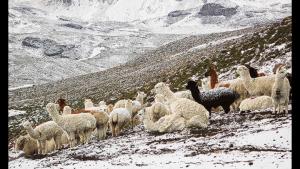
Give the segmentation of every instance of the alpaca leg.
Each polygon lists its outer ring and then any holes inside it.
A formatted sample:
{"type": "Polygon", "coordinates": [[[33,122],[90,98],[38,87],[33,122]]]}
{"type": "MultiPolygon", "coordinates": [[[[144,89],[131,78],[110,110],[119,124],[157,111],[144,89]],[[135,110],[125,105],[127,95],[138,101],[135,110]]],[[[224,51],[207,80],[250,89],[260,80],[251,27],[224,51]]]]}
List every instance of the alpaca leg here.
{"type": "Polygon", "coordinates": [[[289,99],[287,99],[285,105],[285,112],[287,116],[288,113],[288,109],[289,99]]]}
{"type": "Polygon", "coordinates": [[[115,126],[111,123],[110,122],[110,127],[112,134],[113,137],[115,137],[115,126]]]}
{"type": "Polygon", "coordinates": [[[43,155],[46,154],[46,140],[42,140],[44,141],[40,141],[41,148],[41,152],[43,155]]]}
{"type": "Polygon", "coordinates": [[[226,114],[230,111],[230,107],[226,105],[227,106],[222,106],[223,109],[226,114]]]}
{"type": "Polygon", "coordinates": [[[192,127],[203,128],[207,128],[208,124],[209,123],[208,118],[198,115],[197,115],[193,117],[187,121],[186,126],[187,127],[192,127]]]}
{"type": "Polygon", "coordinates": [[[282,113],[281,112],[282,105],[280,103],[278,106],[278,114],[282,113]]]}
{"type": "Polygon", "coordinates": [[[115,128],[116,137],[117,136],[119,136],[120,132],[120,128],[118,124],[117,124],[115,128]]]}
{"type": "Polygon", "coordinates": [[[56,146],[55,149],[60,150],[62,146],[61,139],[62,141],[62,135],[59,135],[55,137],[54,140],[56,146]]]}
{"type": "Polygon", "coordinates": [[[274,104],[273,114],[276,114],[277,104],[274,104]]]}
{"type": "Polygon", "coordinates": [[[74,147],[76,145],[75,134],[74,132],[70,132],[69,135],[69,139],[70,137],[69,141],[70,147],[74,147]]]}
{"type": "Polygon", "coordinates": [[[78,133],[80,140],[80,144],[84,144],[85,140],[85,135],[84,131],[80,130],[82,131],[78,131],[78,133]]]}
{"type": "Polygon", "coordinates": [[[41,142],[42,141],[37,140],[38,152],[38,154],[42,154],[42,149],[41,146],[42,148],[41,142]]]}
{"type": "Polygon", "coordinates": [[[86,133],[86,140],[85,144],[88,144],[90,141],[92,134],[94,130],[92,129],[88,129],[86,133]]]}

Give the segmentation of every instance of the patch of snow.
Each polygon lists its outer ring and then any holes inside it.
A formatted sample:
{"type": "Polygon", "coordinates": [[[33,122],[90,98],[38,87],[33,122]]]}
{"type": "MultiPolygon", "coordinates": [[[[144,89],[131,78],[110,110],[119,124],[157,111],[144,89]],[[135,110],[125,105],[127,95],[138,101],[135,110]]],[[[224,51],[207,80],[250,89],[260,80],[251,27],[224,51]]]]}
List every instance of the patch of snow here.
{"type": "Polygon", "coordinates": [[[12,109],[8,111],[8,115],[9,117],[16,116],[21,114],[25,114],[26,112],[27,111],[16,110],[12,109]]]}
{"type": "Polygon", "coordinates": [[[34,85],[32,84],[27,84],[25,85],[20,86],[16,87],[13,87],[9,88],[9,92],[10,91],[22,88],[31,87],[34,85]]]}

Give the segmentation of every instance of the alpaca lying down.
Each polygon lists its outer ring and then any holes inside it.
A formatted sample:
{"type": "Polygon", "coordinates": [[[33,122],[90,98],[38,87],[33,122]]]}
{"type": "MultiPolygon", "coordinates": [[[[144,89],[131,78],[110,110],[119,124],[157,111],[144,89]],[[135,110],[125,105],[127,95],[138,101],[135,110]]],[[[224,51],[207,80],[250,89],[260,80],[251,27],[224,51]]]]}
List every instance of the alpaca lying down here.
{"type": "Polygon", "coordinates": [[[154,88],[156,93],[157,94],[162,94],[165,98],[169,104],[171,115],[165,116],[159,119],[155,124],[156,125],[150,125],[152,124],[149,118],[145,118],[144,122],[146,127],[149,131],[157,130],[162,133],[166,132],[170,132],[178,129],[182,129],[185,127],[190,127],[205,128],[207,127],[209,122],[208,117],[209,119],[209,113],[203,106],[199,104],[194,101],[184,98],[179,98],[174,95],[174,94],[166,84],[162,82],[156,84],[154,88]],[[175,127],[174,124],[178,125],[179,123],[180,125],[175,127]]]}

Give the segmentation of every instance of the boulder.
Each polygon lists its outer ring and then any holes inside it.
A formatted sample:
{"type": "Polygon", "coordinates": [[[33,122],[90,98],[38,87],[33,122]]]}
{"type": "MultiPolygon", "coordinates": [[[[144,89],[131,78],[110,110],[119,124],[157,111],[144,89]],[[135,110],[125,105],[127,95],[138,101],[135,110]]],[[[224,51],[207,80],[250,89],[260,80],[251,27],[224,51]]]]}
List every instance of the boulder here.
{"type": "Polygon", "coordinates": [[[191,13],[181,10],[177,10],[173,11],[169,13],[168,12],[168,17],[175,17],[184,16],[189,14],[191,13]]]}
{"type": "Polygon", "coordinates": [[[81,25],[72,23],[68,23],[66,24],[62,24],[62,26],[64,26],[76,29],[82,29],[83,27],[81,25]]]}
{"type": "Polygon", "coordinates": [[[237,13],[237,7],[233,8],[227,8],[219,4],[213,3],[207,3],[203,5],[199,13],[197,13],[203,16],[231,16],[237,13]]]}
{"type": "Polygon", "coordinates": [[[30,37],[26,37],[22,42],[22,45],[25,46],[31,47],[34,48],[39,48],[43,47],[43,40],[42,40],[39,38],[30,37]]]}

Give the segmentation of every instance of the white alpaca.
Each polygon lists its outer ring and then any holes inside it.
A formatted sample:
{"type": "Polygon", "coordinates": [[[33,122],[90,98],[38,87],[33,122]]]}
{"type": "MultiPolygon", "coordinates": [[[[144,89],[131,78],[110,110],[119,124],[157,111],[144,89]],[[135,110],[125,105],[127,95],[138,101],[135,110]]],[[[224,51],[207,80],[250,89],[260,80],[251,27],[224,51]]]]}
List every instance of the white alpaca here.
{"type": "Polygon", "coordinates": [[[156,94],[155,97],[155,101],[150,107],[146,107],[145,110],[149,116],[149,119],[154,122],[155,122],[161,118],[162,117],[166,115],[172,114],[171,113],[169,107],[166,103],[164,96],[160,94],[156,94]]]}
{"type": "MultiPolygon", "coordinates": [[[[133,121],[131,120],[132,114],[132,110],[133,104],[131,100],[127,100],[129,101],[126,101],[125,108],[116,108],[110,113],[109,120],[110,127],[112,131],[112,135],[115,136],[119,136],[119,135],[121,131],[127,124],[133,121]]],[[[132,124],[133,126],[133,123],[132,124]]]]}
{"type": "Polygon", "coordinates": [[[203,89],[203,91],[207,91],[211,89],[210,82],[210,76],[209,76],[207,77],[206,77],[202,79],[201,80],[201,86],[203,89]]]}
{"type": "Polygon", "coordinates": [[[104,111],[91,111],[91,114],[95,117],[96,121],[97,134],[96,135],[98,139],[98,140],[105,139],[106,137],[106,133],[108,129],[108,127],[109,115],[104,111]]]}
{"type": "MultiPolygon", "coordinates": [[[[139,111],[143,108],[144,102],[145,101],[143,101],[146,96],[147,95],[143,92],[138,91],[137,94],[138,92],[138,94],[135,100],[131,102],[133,103],[132,104],[133,108],[132,106],[131,122],[133,125],[133,119],[134,117],[138,112],[139,111]]],[[[114,109],[119,108],[125,108],[125,104],[127,103],[127,100],[126,100],[122,99],[124,100],[120,100],[114,105],[114,109]]]]}
{"type": "Polygon", "coordinates": [[[279,68],[278,68],[276,72],[275,82],[272,87],[272,94],[271,96],[273,100],[274,108],[273,114],[274,113],[276,113],[276,109],[278,108],[278,113],[281,113],[281,106],[285,106],[285,113],[288,114],[288,110],[289,96],[291,88],[290,84],[287,78],[286,77],[287,73],[288,73],[284,66],[283,66],[279,68]]]}
{"type": "Polygon", "coordinates": [[[72,114],[72,108],[69,106],[65,106],[63,109],[63,111],[62,115],[72,114]]]}
{"type": "Polygon", "coordinates": [[[98,105],[98,106],[101,112],[102,111],[107,112],[108,114],[107,106],[105,101],[100,101],[98,105]]]}
{"type": "Polygon", "coordinates": [[[148,111],[146,111],[145,114],[144,118],[143,123],[146,129],[151,132],[167,132],[180,131],[184,129],[186,125],[186,121],[183,117],[179,117],[174,120],[174,124],[173,122],[167,129],[164,129],[165,123],[170,121],[173,119],[173,115],[167,115],[162,117],[158,120],[154,122],[151,118],[148,111]]]}
{"type": "Polygon", "coordinates": [[[269,108],[273,106],[272,99],[270,96],[260,96],[253,98],[249,98],[245,99],[241,102],[239,107],[240,111],[257,110],[269,108]]]}
{"type": "Polygon", "coordinates": [[[61,138],[63,134],[65,131],[53,121],[49,121],[41,124],[34,128],[33,130],[31,123],[28,121],[26,121],[23,123],[22,124],[26,131],[32,138],[37,140],[38,142],[38,153],[41,154],[45,154],[46,152],[46,142],[47,140],[51,140],[53,138],[55,142],[55,147],[56,149],[60,149],[62,147],[61,138]]]}
{"type": "MultiPolygon", "coordinates": [[[[15,150],[18,150],[23,151],[26,157],[31,156],[37,154],[38,154],[38,144],[36,139],[34,139],[27,134],[28,135],[23,136],[19,136],[15,142],[15,150]]],[[[55,143],[54,139],[49,139],[51,140],[47,140],[45,146],[46,153],[47,153],[51,152],[55,150],[55,143]]],[[[65,131],[61,138],[62,139],[61,142],[63,144],[68,144],[68,136],[66,132],[65,131]]]]}
{"type": "Polygon", "coordinates": [[[249,71],[249,69],[245,66],[238,66],[237,69],[237,73],[240,75],[244,86],[247,90],[251,96],[259,96],[264,95],[271,96],[272,91],[272,87],[275,81],[275,76],[273,75],[257,77],[258,78],[251,78],[249,71]]]}
{"type": "MultiPolygon", "coordinates": [[[[185,126],[188,127],[206,128],[208,126],[209,120],[209,112],[201,105],[194,101],[184,98],[179,98],[174,95],[174,94],[166,84],[162,82],[156,84],[154,88],[156,93],[157,94],[162,94],[170,104],[170,112],[173,112],[172,113],[169,118],[168,118],[161,123],[159,127],[159,132],[170,132],[171,130],[170,131],[171,125],[175,123],[177,119],[182,117],[186,121],[185,126]]],[[[153,129],[149,128],[145,128],[151,131],[153,129]]]]}
{"type": "Polygon", "coordinates": [[[55,122],[60,126],[69,134],[70,140],[70,146],[73,147],[76,143],[75,136],[76,132],[79,132],[81,137],[82,142],[88,143],[90,139],[91,135],[93,131],[96,127],[96,120],[94,116],[88,113],[72,114],[68,114],[63,116],[59,114],[56,104],[52,103],[47,103],[46,108],[49,114],[53,120],[55,122]]]}
{"type": "Polygon", "coordinates": [[[179,98],[184,98],[189,99],[194,101],[194,100],[190,91],[189,90],[186,90],[182,91],[178,91],[174,93],[174,97],[175,96],[179,98]]]}

